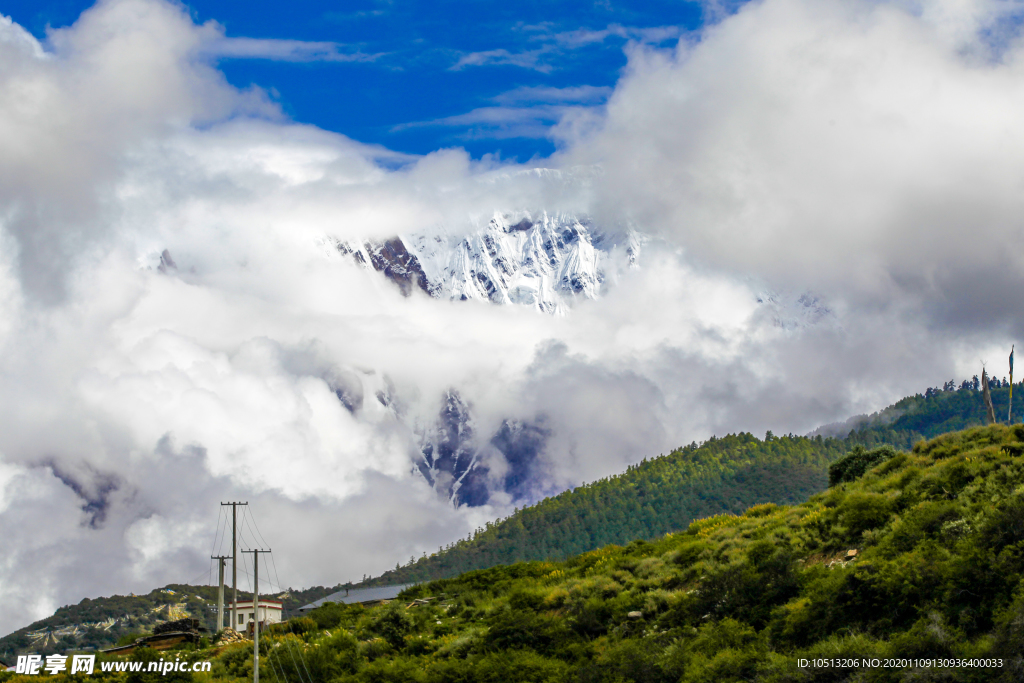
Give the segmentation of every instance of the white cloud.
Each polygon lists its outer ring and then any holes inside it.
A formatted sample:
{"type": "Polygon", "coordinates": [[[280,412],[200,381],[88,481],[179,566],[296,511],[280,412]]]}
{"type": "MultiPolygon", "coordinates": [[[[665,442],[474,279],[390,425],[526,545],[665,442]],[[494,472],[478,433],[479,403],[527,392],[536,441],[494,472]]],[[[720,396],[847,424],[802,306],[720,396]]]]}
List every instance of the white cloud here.
{"type": "Polygon", "coordinates": [[[40,45],[13,23],[0,25],[0,528],[6,551],[0,563],[0,630],[13,629],[81,597],[144,589],[204,572],[220,500],[250,500],[286,584],[299,586],[358,578],[455,539],[515,501],[494,499],[497,507],[453,510],[411,472],[416,427],[430,423],[451,386],[471,405],[479,434],[490,434],[507,417],[535,422],[551,435],[537,465],[551,488],[607,475],[684,442],[738,429],[804,431],[966,372],[1019,328],[1020,310],[1011,294],[1020,279],[1021,65],[1016,38],[989,39],[998,4],[926,4],[911,12],[902,5],[769,0],[748,6],[670,52],[637,47],[604,112],[591,105],[606,95],[598,90],[515,91],[478,121],[511,126],[507,109],[541,101],[560,122],[562,176],[470,157],[456,149],[413,158],[284,120],[259,92],[232,89],[203,51],[224,38],[216,24],[194,25],[181,7],[156,0],[108,0],[40,45]],[[609,267],[604,296],[556,319],[522,308],[410,297],[323,247],[327,236],[348,240],[382,238],[438,225],[457,233],[504,209],[588,211],[607,230],[633,226],[654,232],[637,269],[609,267]],[[801,311],[755,301],[764,289],[780,290],[783,301],[811,289],[832,309],[823,324],[796,328],[801,311]],[[333,394],[342,381],[362,396],[361,408],[350,413],[333,394]],[[376,399],[387,390],[401,406],[398,419],[376,399]],[[156,269],[165,248],[175,263],[156,269]]]}
{"type": "Polygon", "coordinates": [[[522,104],[570,104],[596,104],[603,103],[613,91],[612,87],[583,85],[560,88],[540,86],[523,86],[503,93],[493,98],[494,102],[505,105],[522,104]]]}
{"type": "Polygon", "coordinates": [[[975,326],[987,317],[992,328],[1019,317],[1019,308],[999,292],[1020,278],[1019,184],[1024,132],[1016,117],[1024,90],[1018,39],[1007,42],[998,61],[976,59],[993,3],[925,3],[917,15],[893,4],[777,1],[750,4],[703,35],[698,43],[684,43],[672,52],[637,50],[608,105],[601,131],[578,143],[573,160],[602,163],[607,170],[602,196],[608,214],[626,213],[684,245],[694,260],[792,287],[808,287],[857,306],[918,308],[943,325],[975,326]]]}
{"type": "Polygon", "coordinates": [[[500,94],[492,99],[498,106],[480,107],[465,113],[431,120],[400,124],[391,130],[398,131],[424,127],[448,127],[460,130],[453,136],[462,139],[552,138],[558,140],[579,138],[581,128],[597,126],[602,114],[602,106],[612,91],[610,87],[580,86],[563,88],[523,86],[500,94]]]}
{"type": "Polygon", "coordinates": [[[455,136],[460,139],[547,138],[551,136],[552,127],[566,117],[573,107],[557,105],[535,105],[528,106],[493,106],[477,108],[465,113],[432,120],[401,124],[392,129],[398,131],[426,127],[446,127],[459,129],[455,136]]]}
{"type": "Polygon", "coordinates": [[[244,37],[228,37],[222,36],[216,40],[208,42],[204,47],[204,53],[214,58],[242,58],[300,62],[324,61],[331,62],[372,62],[382,57],[385,53],[366,54],[358,50],[347,49],[345,45],[339,43],[326,41],[307,41],[276,39],[260,39],[244,37]]]}
{"type": "Polygon", "coordinates": [[[604,29],[596,30],[582,28],[570,31],[555,33],[550,37],[557,43],[573,49],[596,43],[602,43],[610,38],[615,38],[647,44],[658,44],[678,38],[682,32],[678,26],[646,27],[627,27],[616,24],[611,24],[604,29]]]}
{"type": "Polygon", "coordinates": [[[461,70],[467,67],[491,65],[505,65],[521,67],[545,73],[551,72],[554,66],[541,60],[552,49],[548,46],[537,49],[519,52],[512,52],[503,48],[474,52],[462,55],[451,68],[451,70],[461,70]]]}
{"type": "Polygon", "coordinates": [[[678,38],[682,32],[678,27],[671,26],[657,27],[627,27],[615,24],[596,30],[585,28],[553,33],[549,24],[518,27],[528,35],[528,40],[533,43],[541,43],[540,47],[516,52],[501,48],[462,54],[450,70],[457,70],[480,66],[514,66],[549,73],[557,69],[561,60],[574,50],[602,43],[610,39],[626,40],[631,44],[659,44],[678,38]]]}

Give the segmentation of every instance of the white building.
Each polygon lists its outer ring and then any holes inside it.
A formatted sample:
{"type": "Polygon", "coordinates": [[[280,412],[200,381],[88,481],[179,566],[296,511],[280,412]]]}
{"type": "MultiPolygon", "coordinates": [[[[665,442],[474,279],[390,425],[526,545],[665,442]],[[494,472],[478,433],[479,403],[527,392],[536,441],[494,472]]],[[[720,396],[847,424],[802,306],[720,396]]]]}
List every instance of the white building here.
{"type": "MultiPolygon", "coordinates": [[[[261,631],[271,624],[282,622],[283,603],[277,600],[260,598],[258,607],[260,627],[261,631]]],[[[251,627],[251,623],[257,619],[252,600],[244,601],[240,600],[237,604],[237,614],[238,624],[230,624],[237,632],[246,633],[251,627]]],[[[234,603],[228,603],[226,606],[228,621],[230,621],[234,603]]]]}

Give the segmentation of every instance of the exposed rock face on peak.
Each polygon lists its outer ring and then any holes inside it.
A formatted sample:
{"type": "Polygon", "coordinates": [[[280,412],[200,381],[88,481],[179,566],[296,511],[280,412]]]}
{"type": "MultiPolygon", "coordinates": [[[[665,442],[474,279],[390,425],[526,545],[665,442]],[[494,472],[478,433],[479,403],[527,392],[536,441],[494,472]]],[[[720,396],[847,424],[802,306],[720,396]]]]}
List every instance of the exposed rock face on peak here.
{"type": "Polygon", "coordinates": [[[508,467],[504,479],[504,491],[512,496],[514,500],[535,500],[539,493],[547,493],[539,484],[538,459],[551,434],[542,424],[532,424],[526,422],[505,420],[498,432],[490,439],[490,444],[502,454],[508,467]]]}
{"type": "Polygon", "coordinates": [[[643,240],[634,233],[612,236],[595,233],[588,219],[566,214],[517,212],[509,214],[496,213],[484,227],[466,234],[452,234],[442,228],[396,237],[381,243],[369,242],[359,245],[335,241],[338,251],[383,274],[396,283],[407,297],[417,287],[432,297],[453,300],[485,300],[497,304],[515,304],[532,306],[543,312],[563,314],[575,299],[596,299],[605,277],[603,267],[618,247],[630,265],[634,265],[643,240]]]}
{"type": "Polygon", "coordinates": [[[425,423],[418,421],[409,414],[388,377],[374,371],[338,369],[324,377],[340,402],[353,415],[395,421],[405,426],[418,440],[418,453],[413,457],[412,470],[422,476],[438,494],[446,498],[454,505],[480,506],[486,504],[494,492],[508,493],[514,500],[532,502],[548,491],[539,483],[543,476],[540,456],[550,435],[542,423],[504,420],[495,431],[480,431],[474,419],[472,406],[454,388],[446,391],[437,414],[425,423]],[[491,466],[498,464],[500,474],[492,473],[491,466]]]}
{"type": "Polygon", "coordinates": [[[368,262],[376,271],[380,272],[397,284],[405,296],[409,296],[415,287],[431,294],[429,284],[417,257],[409,252],[401,238],[396,237],[381,243],[368,243],[362,248],[353,248],[343,243],[337,243],[337,249],[343,254],[351,254],[356,261],[364,265],[368,262]]]}
{"type": "Polygon", "coordinates": [[[477,506],[486,503],[489,495],[486,479],[487,471],[478,464],[476,450],[473,444],[474,434],[469,408],[456,391],[448,391],[437,422],[423,435],[421,451],[423,458],[418,464],[418,470],[436,491],[447,494],[450,500],[457,505],[462,504],[477,506]]]}
{"type": "Polygon", "coordinates": [[[479,434],[474,424],[471,408],[455,390],[448,390],[436,421],[423,432],[421,443],[422,460],[417,463],[416,468],[435,490],[444,495],[455,505],[479,506],[485,504],[493,491],[500,490],[511,495],[516,500],[532,500],[537,488],[538,458],[548,439],[550,433],[542,427],[518,421],[504,421],[494,435],[479,434]],[[490,470],[481,457],[486,454],[505,459],[505,477],[492,480],[490,470]]]}

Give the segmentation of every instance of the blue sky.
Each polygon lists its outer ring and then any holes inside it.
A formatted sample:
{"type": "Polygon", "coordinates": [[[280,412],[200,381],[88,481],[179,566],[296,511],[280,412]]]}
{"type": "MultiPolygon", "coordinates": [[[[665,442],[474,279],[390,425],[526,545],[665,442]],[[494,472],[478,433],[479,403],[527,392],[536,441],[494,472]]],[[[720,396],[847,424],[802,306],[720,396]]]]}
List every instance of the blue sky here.
{"type": "MultiPolygon", "coordinates": [[[[421,154],[445,147],[464,147],[475,158],[488,154],[521,161],[550,155],[556,147],[547,132],[567,108],[601,106],[626,62],[624,48],[632,42],[671,47],[682,33],[701,26],[701,3],[664,0],[625,3],[580,1],[495,3],[476,0],[395,1],[369,0],[335,3],[318,0],[293,0],[287,4],[233,0],[200,0],[187,3],[196,22],[216,21],[225,27],[227,37],[259,39],[234,42],[233,52],[275,56],[271,57],[222,56],[218,64],[232,84],[243,88],[253,83],[271,92],[291,118],[402,152],[421,154]]],[[[92,2],[77,0],[17,0],[5,2],[1,11],[43,40],[47,28],[71,25],[92,2]]]]}

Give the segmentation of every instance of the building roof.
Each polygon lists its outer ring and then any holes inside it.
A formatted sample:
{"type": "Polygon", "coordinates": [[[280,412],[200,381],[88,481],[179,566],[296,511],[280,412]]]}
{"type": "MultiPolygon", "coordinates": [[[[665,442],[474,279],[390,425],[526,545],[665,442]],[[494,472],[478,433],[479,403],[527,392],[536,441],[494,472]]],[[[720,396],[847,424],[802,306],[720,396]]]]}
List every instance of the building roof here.
{"type": "MultiPolygon", "coordinates": [[[[283,602],[278,600],[260,598],[259,601],[260,606],[267,605],[273,608],[280,608],[283,606],[283,602]]],[[[240,606],[245,605],[253,605],[253,599],[249,599],[247,600],[240,600],[236,604],[240,606]]],[[[226,603],[226,608],[229,608],[236,603],[232,602],[226,603]]]]}
{"type": "Polygon", "coordinates": [[[327,602],[350,604],[372,602],[383,600],[390,600],[396,598],[399,593],[407,588],[417,584],[409,583],[382,587],[360,589],[342,590],[332,594],[299,608],[299,611],[307,611],[318,607],[327,602]]]}

